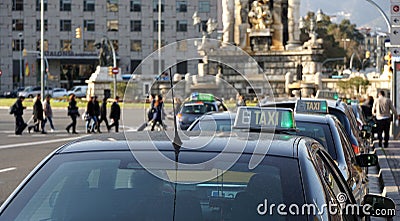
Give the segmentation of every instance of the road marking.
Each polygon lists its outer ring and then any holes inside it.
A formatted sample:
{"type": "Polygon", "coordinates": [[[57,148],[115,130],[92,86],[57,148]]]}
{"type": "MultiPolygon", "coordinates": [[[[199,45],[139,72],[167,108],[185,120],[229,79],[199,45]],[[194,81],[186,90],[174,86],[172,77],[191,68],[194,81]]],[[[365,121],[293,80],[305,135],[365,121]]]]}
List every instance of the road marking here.
{"type": "Polygon", "coordinates": [[[18,169],[15,167],[9,167],[11,168],[0,169],[0,173],[5,172],[12,171],[18,169]]]}
{"type": "Polygon", "coordinates": [[[12,144],[6,145],[2,145],[1,144],[0,149],[14,148],[17,147],[30,146],[46,144],[52,143],[56,143],[61,142],[70,141],[85,137],[90,135],[83,135],[85,136],[74,137],[59,139],[50,140],[34,142],[24,143],[12,144]]]}

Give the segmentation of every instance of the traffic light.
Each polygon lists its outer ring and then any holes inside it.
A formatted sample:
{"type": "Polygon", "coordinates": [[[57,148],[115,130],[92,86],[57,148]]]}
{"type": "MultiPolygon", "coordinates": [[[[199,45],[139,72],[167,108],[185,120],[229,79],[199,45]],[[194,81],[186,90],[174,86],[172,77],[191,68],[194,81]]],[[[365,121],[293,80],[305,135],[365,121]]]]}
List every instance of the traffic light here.
{"type": "Polygon", "coordinates": [[[78,26],[75,30],[76,34],[75,38],[80,39],[81,37],[81,28],[79,27],[78,26]]]}
{"type": "Polygon", "coordinates": [[[25,49],[23,49],[23,56],[26,57],[27,55],[27,50],[25,49]]]}
{"type": "Polygon", "coordinates": [[[108,73],[109,75],[113,75],[112,71],[113,67],[111,66],[109,66],[108,69],[108,73]]]}

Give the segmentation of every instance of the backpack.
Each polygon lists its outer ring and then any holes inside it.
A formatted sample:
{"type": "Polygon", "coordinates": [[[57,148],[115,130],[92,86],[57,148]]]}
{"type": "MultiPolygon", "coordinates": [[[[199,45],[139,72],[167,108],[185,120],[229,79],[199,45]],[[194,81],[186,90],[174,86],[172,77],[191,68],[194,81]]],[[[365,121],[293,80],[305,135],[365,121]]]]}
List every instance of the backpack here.
{"type": "Polygon", "coordinates": [[[14,103],[9,109],[9,113],[10,115],[15,114],[17,110],[16,103],[14,103]]]}

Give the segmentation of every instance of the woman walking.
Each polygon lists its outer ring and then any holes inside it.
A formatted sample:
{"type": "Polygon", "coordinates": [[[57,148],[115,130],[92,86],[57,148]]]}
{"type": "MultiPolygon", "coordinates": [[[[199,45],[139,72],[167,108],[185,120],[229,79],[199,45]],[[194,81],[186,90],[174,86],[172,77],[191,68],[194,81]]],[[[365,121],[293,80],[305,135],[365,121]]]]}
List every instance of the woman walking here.
{"type": "Polygon", "coordinates": [[[76,118],[80,116],[78,109],[78,108],[76,105],[75,95],[73,94],[71,94],[69,98],[68,115],[71,118],[72,122],[72,123],[67,126],[66,129],[68,133],[70,133],[70,129],[72,126],[72,132],[73,134],[77,134],[76,129],[76,118]]]}
{"type": "Polygon", "coordinates": [[[44,123],[44,127],[43,125],[44,129],[47,122],[48,120],[51,128],[51,132],[54,132],[55,130],[52,119],[53,115],[53,112],[50,103],[51,96],[49,95],[47,95],[45,101],[44,99],[43,104],[44,118],[45,116],[44,123]]]}

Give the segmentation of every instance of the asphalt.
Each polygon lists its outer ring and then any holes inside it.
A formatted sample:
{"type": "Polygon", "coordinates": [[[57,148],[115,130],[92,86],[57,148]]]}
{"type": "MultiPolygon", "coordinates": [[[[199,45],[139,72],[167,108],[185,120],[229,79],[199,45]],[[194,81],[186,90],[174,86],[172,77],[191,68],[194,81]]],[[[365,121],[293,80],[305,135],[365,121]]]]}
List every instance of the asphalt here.
{"type": "MultiPolygon", "coordinates": [[[[369,168],[368,172],[369,184],[369,193],[377,194],[388,197],[392,199],[396,205],[396,215],[392,220],[400,221],[400,160],[400,140],[390,140],[388,148],[382,148],[378,147],[377,143],[374,143],[374,147],[371,152],[377,154],[379,160],[379,164],[375,167],[369,168]]],[[[381,218],[374,218],[371,220],[386,220],[381,218]]]]}

